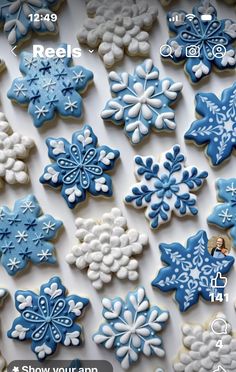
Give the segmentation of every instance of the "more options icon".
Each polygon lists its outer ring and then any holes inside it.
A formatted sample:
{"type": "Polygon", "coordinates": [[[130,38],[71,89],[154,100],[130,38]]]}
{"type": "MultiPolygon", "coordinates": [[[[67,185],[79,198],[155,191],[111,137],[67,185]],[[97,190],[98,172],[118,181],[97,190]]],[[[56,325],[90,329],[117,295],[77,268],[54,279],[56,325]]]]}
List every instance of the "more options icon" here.
{"type": "Polygon", "coordinates": [[[196,45],[190,45],[186,47],[186,52],[185,50],[186,56],[187,57],[192,58],[196,58],[200,57],[200,47],[196,45]]]}

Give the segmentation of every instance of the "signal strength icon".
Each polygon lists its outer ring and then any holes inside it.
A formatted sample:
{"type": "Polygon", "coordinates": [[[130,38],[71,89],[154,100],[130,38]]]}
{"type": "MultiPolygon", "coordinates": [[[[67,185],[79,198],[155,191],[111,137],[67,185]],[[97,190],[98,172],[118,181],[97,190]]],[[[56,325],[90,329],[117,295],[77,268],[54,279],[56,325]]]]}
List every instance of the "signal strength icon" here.
{"type": "Polygon", "coordinates": [[[171,17],[169,17],[169,22],[178,22],[180,19],[179,15],[177,14],[175,15],[174,15],[171,17]]]}
{"type": "Polygon", "coordinates": [[[192,21],[195,17],[195,15],[193,14],[188,14],[184,17],[191,22],[192,22],[192,21]]]}

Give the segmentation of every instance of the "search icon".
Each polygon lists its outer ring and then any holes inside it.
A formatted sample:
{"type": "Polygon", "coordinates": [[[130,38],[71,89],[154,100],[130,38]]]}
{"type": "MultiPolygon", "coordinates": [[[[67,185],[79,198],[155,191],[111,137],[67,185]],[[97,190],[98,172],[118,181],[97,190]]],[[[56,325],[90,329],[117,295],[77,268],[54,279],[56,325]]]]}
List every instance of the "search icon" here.
{"type": "Polygon", "coordinates": [[[173,58],[173,50],[171,46],[167,44],[162,44],[164,45],[161,45],[160,49],[160,53],[162,57],[169,57],[173,58]]]}

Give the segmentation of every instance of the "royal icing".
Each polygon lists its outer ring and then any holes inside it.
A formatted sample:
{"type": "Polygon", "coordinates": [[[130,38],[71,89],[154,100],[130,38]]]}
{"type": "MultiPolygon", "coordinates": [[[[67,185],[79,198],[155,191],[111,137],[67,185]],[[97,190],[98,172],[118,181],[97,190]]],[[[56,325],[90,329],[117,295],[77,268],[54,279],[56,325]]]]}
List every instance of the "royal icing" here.
{"type": "Polygon", "coordinates": [[[117,0],[113,1],[107,0],[86,0],[88,17],[85,21],[83,26],[78,34],[78,38],[79,42],[87,44],[90,48],[98,48],[98,52],[106,66],[110,67],[118,61],[122,60],[125,52],[131,56],[143,55],[148,55],[150,50],[149,37],[148,29],[151,29],[157,18],[157,6],[149,4],[149,1],[141,0],[117,0]]]}
{"type": "Polygon", "coordinates": [[[162,340],[158,334],[163,328],[169,317],[169,313],[156,306],[151,306],[143,288],[139,287],[135,291],[129,292],[124,302],[119,296],[113,299],[105,298],[102,300],[103,308],[103,316],[106,322],[101,325],[97,333],[94,334],[93,339],[97,344],[101,344],[108,349],[115,349],[117,360],[120,362],[123,369],[128,369],[130,365],[138,360],[139,354],[143,354],[148,357],[155,355],[159,357],[165,357],[165,352],[162,347],[162,340]]]}
{"type": "Polygon", "coordinates": [[[117,208],[112,208],[110,212],[104,214],[99,222],[90,218],[88,219],[78,218],[76,221],[76,236],[78,239],[78,244],[73,247],[71,253],[67,255],[66,259],[69,264],[74,264],[81,270],[88,268],[87,275],[96,289],[101,289],[104,285],[112,280],[112,273],[120,279],[128,279],[133,281],[138,279],[138,261],[132,256],[142,253],[144,246],[148,244],[148,239],[147,235],[140,233],[134,229],[128,229],[127,224],[127,219],[123,216],[121,211],[117,208]]]}
{"type": "Polygon", "coordinates": [[[203,117],[202,119],[194,121],[185,135],[185,139],[193,141],[199,145],[206,144],[207,148],[206,154],[210,159],[213,166],[217,166],[227,159],[231,154],[234,148],[236,148],[236,82],[232,86],[224,90],[220,99],[214,93],[198,93],[196,96],[196,112],[203,117]]]}
{"type": "Polygon", "coordinates": [[[224,283],[221,276],[226,274],[234,264],[234,259],[231,255],[218,259],[212,256],[208,250],[208,238],[205,231],[201,230],[187,240],[186,248],[179,243],[164,244],[160,244],[161,259],[167,266],[160,269],[156,278],[152,281],[152,285],[165,292],[170,291],[176,291],[175,300],[178,302],[180,311],[184,312],[192,306],[197,303],[200,295],[207,301],[211,301],[211,295],[224,294],[224,283]],[[212,285],[216,277],[217,286],[212,285]]]}
{"type": "Polygon", "coordinates": [[[95,196],[101,195],[109,197],[112,195],[112,183],[111,178],[106,172],[114,167],[115,163],[120,154],[118,150],[114,150],[105,145],[101,146],[97,146],[97,138],[89,125],[85,125],[80,131],[75,132],[72,136],[72,141],[70,144],[65,138],[48,138],[46,141],[48,148],[48,155],[55,162],[46,166],[43,174],[40,178],[40,182],[44,184],[48,184],[54,188],[61,187],[61,193],[70,208],[74,208],[79,203],[85,200],[87,192],[95,196]]]}
{"type": "Polygon", "coordinates": [[[0,6],[0,22],[4,24],[4,31],[7,35],[9,43],[13,45],[29,37],[31,31],[33,31],[42,34],[49,33],[53,33],[57,32],[57,23],[50,19],[51,16],[59,6],[62,2],[62,0],[2,0],[0,6]],[[33,17],[29,17],[30,14],[33,17]]]}
{"type": "Polygon", "coordinates": [[[167,58],[175,63],[186,61],[185,65],[185,69],[192,82],[196,83],[204,77],[209,75],[214,64],[219,70],[234,69],[236,65],[236,58],[233,43],[236,38],[236,23],[229,19],[218,20],[216,8],[208,0],[201,0],[192,10],[193,17],[188,17],[187,12],[181,10],[168,12],[167,19],[170,32],[177,35],[169,39],[167,43],[172,50],[172,54],[167,53],[163,58],[167,58]],[[201,20],[201,15],[208,14],[212,16],[212,21],[201,20]]]}
{"type": "Polygon", "coordinates": [[[40,206],[37,200],[32,194],[22,199],[16,201],[12,211],[8,207],[4,206],[0,209],[0,245],[1,263],[4,267],[9,275],[14,275],[25,268],[30,260],[33,264],[49,263],[47,264],[52,264],[56,262],[56,259],[53,253],[54,249],[54,245],[50,242],[56,235],[58,229],[62,226],[62,222],[53,218],[50,214],[42,215],[40,206]]]}
{"type": "Polygon", "coordinates": [[[204,180],[209,174],[205,171],[200,171],[195,167],[185,167],[185,157],[180,151],[180,145],[175,145],[168,151],[162,154],[158,163],[153,156],[147,156],[143,157],[138,155],[134,158],[135,164],[135,173],[138,183],[131,187],[130,192],[125,198],[125,202],[131,204],[136,208],[146,208],[145,216],[150,222],[150,228],[157,228],[171,219],[172,211],[178,216],[182,217],[186,215],[195,215],[199,212],[196,206],[197,197],[191,192],[196,190],[203,185],[204,180]]]}
{"type": "Polygon", "coordinates": [[[34,145],[34,141],[30,138],[13,131],[11,127],[7,121],[4,114],[0,112],[0,146],[1,144],[0,153],[0,187],[3,187],[3,181],[9,184],[24,184],[29,182],[28,170],[24,161],[28,158],[30,150],[34,145]]]}
{"type": "Polygon", "coordinates": [[[236,339],[232,334],[232,328],[226,317],[223,313],[217,313],[210,321],[203,325],[197,324],[195,325],[186,323],[182,326],[183,342],[184,350],[181,350],[178,356],[178,361],[175,362],[173,366],[175,372],[194,371],[209,372],[216,371],[214,372],[235,371],[236,369],[236,360],[235,351],[236,339]]]}
{"type": "MultiPolygon", "coordinates": [[[[33,57],[32,53],[22,52],[20,55],[20,70],[24,77],[14,79],[11,87],[8,93],[8,98],[20,104],[28,105],[28,113],[32,116],[35,127],[41,127],[45,122],[50,121],[54,118],[56,112],[64,117],[74,117],[79,118],[82,114],[82,100],[80,93],[87,89],[89,83],[93,78],[93,73],[80,65],[70,66],[72,58],[66,57],[61,58],[57,57],[49,58],[33,57]]],[[[61,44],[59,48],[63,51],[67,51],[67,44],[61,44]]]]}
{"type": "Polygon", "coordinates": [[[221,203],[215,206],[211,214],[208,218],[208,223],[218,226],[222,229],[229,230],[230,234],[232,238],[234,247],[236,248],[236,189],[236,178],[232,178],[228,179],[220,179],[216,181],[216,186],[218,194],[218,198],[221,203]]]}
{"type": "Polygon", "coordinates": [[[29,290],[25,291],[19,290],[15,292],[15,304],[16,308],[21,315],[14,320],[11,328],[8,332],[8,338],[17,339],[20,341],[31,340],[32,344],[31,348],[39,360],[42,360],[55,352],[59,343],[65,346],[77,346],[80,344],[81,326],[76,321],[81,315],[84,308],[88,303],[88,299],[73,295],[67,296],[65,287],[63,286],[59,277],[52,277],[47,284],[41,285],[39,295],[29,290]]]}
{"type": "Polygon", "coordinates": [[[172,131],[176,128],[175,119],[175,113],[170,107],[177,99],[182,89],[183,85],[179,82],[175,83],[171,78],[165,78],[159,81],[159,70],[153,64],[152,59],[148,59],[136,68],[133,75],[126,73],[119,74],[114,71],[110,72],[109,77],[111,93],[116,97],[108,101],[101,115],[103,119],[111,121],[117,125],[125,124],[124,130],[133,145],[139,143],[148,135],[152,129],[158,132],[165,131],[172,131]]]}

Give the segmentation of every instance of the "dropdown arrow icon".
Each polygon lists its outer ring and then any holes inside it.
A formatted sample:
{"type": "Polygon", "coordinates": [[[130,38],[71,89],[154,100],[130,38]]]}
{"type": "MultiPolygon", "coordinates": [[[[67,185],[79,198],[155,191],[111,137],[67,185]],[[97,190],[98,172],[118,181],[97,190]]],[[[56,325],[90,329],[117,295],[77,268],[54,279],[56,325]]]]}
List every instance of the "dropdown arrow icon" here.
{"type": "Polygon", "coordinates": [[[91,53],[91,55],[94,51],[94,49],[92,50],[89,49],[89,53],[91,53]]]}

